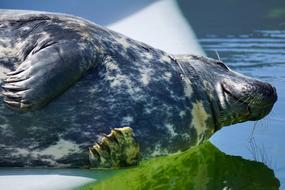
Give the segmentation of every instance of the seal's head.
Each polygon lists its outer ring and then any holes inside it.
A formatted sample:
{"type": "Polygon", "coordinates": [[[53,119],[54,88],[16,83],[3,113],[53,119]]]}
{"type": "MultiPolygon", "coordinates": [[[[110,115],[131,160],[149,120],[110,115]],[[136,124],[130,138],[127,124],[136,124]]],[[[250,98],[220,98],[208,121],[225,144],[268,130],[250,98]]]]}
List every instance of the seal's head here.
{"type": "Polygon", "coordinates": [[[222,61],[201,57],[194,56],[194,60],[187,63],[192,67],[203,82],[201,86],[205,89],[206,93],[209,98],[211,107],[214,113],[213,113],[216,124],[216,130],[217,130],[224,126],[246,121],[253,121],[261,119],[269,113],[277,99],[276,89],[270,84],[238,73],[233,71],[225,65],[222,61]]]}

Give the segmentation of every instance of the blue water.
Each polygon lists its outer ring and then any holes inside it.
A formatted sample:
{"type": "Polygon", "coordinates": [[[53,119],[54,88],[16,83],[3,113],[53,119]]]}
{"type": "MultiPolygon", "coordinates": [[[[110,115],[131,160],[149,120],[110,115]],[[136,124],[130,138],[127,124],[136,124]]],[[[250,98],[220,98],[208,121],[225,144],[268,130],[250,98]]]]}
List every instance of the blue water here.
{"type": "Polygon", "coordinates": [[[239,35],[229,35],[224,37],[220,37],[215,35],[209,35],[199,40],[202,46],[208,55],[212,57],[216,57],[216,51],[222,60],[231,68],[237,71],[245,74],[268,82],[272,84],[277,88],[278,100],[269,116],[258,122],[248,122],[224,128],[212,137],[211,140],[218,148],[228,154],[235,155],[240,155],[247,159],[254,159],[263,162],[273,169],[277,177],[281,183],[281,189],[285,189],[285,141],[284,137],[285,133],[284,119],[285,108],[285,30],[256,30],[251,33],[239,35]],[[257,151],[252,152],[250,138],[255,140],[257,151]]]}

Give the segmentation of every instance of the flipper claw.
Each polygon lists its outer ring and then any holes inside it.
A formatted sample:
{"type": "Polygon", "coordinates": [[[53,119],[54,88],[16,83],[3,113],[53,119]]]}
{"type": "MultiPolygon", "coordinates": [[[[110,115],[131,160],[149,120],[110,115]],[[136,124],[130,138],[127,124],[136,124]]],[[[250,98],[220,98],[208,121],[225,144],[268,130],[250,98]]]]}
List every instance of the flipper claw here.
{"type": "Polygon", "coordinates": [[[134,165],[138,164],[139,158],[139,146],[135,139],[134,140],[134,135],[133,130],[129,127],[123,127],[121,128],[116,128],[112,129],[110,135],[103,134],[103,137],[101,143],[97,143],[89,149],[89,156],[92,167],[121,167],[134,165]]]}

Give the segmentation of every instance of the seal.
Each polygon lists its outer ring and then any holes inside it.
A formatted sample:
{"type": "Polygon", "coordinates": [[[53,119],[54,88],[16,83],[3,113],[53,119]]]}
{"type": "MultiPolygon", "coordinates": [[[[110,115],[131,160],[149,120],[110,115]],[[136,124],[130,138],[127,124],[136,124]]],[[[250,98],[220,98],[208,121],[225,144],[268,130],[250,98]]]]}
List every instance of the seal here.
{"type": "Polygon", "coordinates": [[[0,10],[0,72],[2,92],[0,104],[0,166],[30,166],[75,167],[89,166],[94,167],[118,167],[136,165],[141,159],[183,151],[204,141],[223,126],[245,121],[261,119],[270,112],[277,98],[276,89],[269,84],[243,75],[231,70],[219,60],[193,55],[171,55],[81,18],[73,16],[46,12],[0,10]]]}

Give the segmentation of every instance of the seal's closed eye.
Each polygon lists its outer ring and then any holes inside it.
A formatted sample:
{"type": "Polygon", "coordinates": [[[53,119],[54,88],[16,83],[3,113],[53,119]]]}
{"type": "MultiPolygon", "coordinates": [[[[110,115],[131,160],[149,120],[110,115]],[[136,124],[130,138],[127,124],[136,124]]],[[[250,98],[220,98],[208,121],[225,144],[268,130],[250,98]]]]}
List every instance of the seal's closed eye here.
{"type": "Polygon", "coordinates": [[[229,69],[223,62],[219,61],[217,61],[216,64],[217,64],[223,68],[227,70],[229,70],[229,69]]]}

